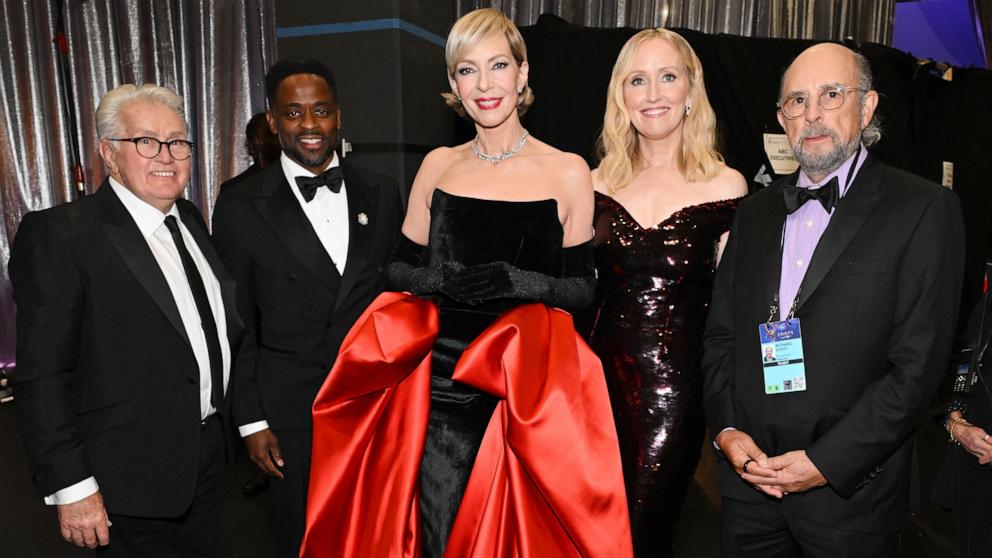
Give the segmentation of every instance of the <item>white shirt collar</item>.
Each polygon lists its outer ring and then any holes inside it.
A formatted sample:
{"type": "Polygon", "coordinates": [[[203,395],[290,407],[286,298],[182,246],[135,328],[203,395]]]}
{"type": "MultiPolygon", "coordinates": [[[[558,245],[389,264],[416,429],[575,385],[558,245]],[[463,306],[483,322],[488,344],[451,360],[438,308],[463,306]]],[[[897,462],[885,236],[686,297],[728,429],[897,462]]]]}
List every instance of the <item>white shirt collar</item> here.
{"type": "Polygon", "coordinates": [[[176,204],[174,202],[167,213],[163,213],[158,209],[139,198],[132,192],[113,178],[109,176],[109,185],[125,207],[138,227],[143,237],[147,238],[154,234],[157,229],[163,225],[166,215],[172,215],[181,220],[176,204]]]}
{"type": "MultiPolygon", "coordinates": [[[[317,175],[308,170],[298,163],[290,158],[285,152],[282,152],[280,158],[281,163],[284,173],[291,184],[295,185],[294,179],[299,176],[313,177],[317,175]]],[[[324,169],[325,171],[340,164],[336,151],[334,151],[331,161],[324,169]]]]}

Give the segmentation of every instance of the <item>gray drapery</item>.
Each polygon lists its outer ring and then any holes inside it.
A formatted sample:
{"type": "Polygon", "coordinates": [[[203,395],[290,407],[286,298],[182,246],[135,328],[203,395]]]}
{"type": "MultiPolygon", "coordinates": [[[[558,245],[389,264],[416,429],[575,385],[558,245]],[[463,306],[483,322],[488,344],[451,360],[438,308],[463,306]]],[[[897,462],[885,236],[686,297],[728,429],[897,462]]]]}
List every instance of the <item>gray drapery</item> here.
{"type": "Polygon", "coordinates": [[[850,37],[854,40],[890,44],[895,0],[457,0],[457,16],[481,7],[492,7],[503,10],[517,25],[532,25],[541,13],[552,13],[572,23],[592,27],[672,27],[687,28],[709,33],[727,33],[745,36],[806,39],[839,40],[850,37]]]}
{"type": "Polygon", "coordinates": [[[276,56],[274,0],[1,0],[0,5],[0,43],[8,46],[0,58],[0,207],[0,362],[14,360],[13,305],[7,267],[12,239],[22,216],[29,211],[38,210],[75,199],[70,154],[77,143],[88,194],[93,192],[105,175],[97,150],[94,113],[101,95],[122,83],[156,83],[173,89],[184,98],[191,139],[195,144],[193,172],[185,194],[209,216],[220,182],[248,166],[244,153],[244,126],[251,114],[264,108],[264,71],[276,56]],[[71,77],[66,92],[59,80],[58,44],[54,43],[61,7],[68,46],[68,70],[71,77]],[[61,102],[69,92],[77,124],[74,132],[61,102]]]}

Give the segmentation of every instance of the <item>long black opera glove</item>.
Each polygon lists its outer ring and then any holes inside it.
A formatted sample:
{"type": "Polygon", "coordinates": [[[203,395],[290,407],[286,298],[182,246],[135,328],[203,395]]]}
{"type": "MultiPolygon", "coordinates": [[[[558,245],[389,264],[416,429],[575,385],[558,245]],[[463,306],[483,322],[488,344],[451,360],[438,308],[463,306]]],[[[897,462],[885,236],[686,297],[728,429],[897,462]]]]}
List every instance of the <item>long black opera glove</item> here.
{"type": "Polygon", "coordinates": [[[468,267],[443,284],[441,291],[454,299],[470,304],[475,304],[496,299],[516,299],[540,302],[572,312],[584,309],[592,303],[596,284],[596,276],[592,240],[585,243],[561,250],[562,269],[560,278],[537,272],[523,270],[502,261],[468,267]]]}
{"type": "Polygon", "coordinates": [[[464,268],[462,264],[455,262],[446,262],[436,267],[428,267],[425,263],[427,259],[428,247],[420,245],[411,240],[404,235],[400,235],[400,240],[386,269],[385,280],[387,289],[393,291],[408,291],[415,295],[420,296],[438,292],[443,284],[464,268]]]}

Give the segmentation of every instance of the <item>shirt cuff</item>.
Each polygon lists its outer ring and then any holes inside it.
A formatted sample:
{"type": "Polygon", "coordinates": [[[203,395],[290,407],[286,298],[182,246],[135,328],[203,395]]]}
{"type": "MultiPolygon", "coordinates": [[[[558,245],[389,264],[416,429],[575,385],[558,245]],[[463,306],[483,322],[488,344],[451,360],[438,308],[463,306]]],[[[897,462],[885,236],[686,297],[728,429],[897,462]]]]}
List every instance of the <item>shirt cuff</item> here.
{"type": "Polygon", "coordinates": [[[717,434],[714,438],[712,442],[713,447],[718,451],[721,451],[716,441],[717,437],[724,432],[729,431],[733,431],[738,430],[734,427],[726,427],[717,434]]]}
{"type": "Polygon", "coordinates": [[[262,420],[243,425],[238,427],[239,434],[243,438],[269,428],[269,426],[266,420],[262,420]]]}
{"type": "Polygon", "coordinates": [[[95,478],[91,476],[81,481],[70,486],[57,491],[53,494],[44,498],[45,505],[66,505],[80,501],[99,491],[99,487],[95,478]]]}

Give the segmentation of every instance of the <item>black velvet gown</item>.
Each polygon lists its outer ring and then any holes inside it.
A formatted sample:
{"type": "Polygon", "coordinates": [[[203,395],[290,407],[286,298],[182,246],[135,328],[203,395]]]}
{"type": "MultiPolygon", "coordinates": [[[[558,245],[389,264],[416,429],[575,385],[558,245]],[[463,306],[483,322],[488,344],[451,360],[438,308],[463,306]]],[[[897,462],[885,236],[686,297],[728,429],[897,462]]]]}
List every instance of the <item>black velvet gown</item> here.
{"type": "MultiPolygon", "coordinates": [[[[463,350],[503,312],[521,303],[513,300],[499,300],[474,306],[464,305],[440,295],[437,299],[440,314],[439,329],[432,360],[431,406],[420,479],[424,557],[438,558],[442,556],[484,433],[497,402],[495,398],[451,379],[456,363],[463,350]]],[[[521,269],[559,276],[563,234],[554,200],[515,202],[487,200],[457,196],[436,189],[432,197],[429,242],[430,265],[434,266],[449,261],[456,261],[468,266],[503,260],[521,269]]]]}
{"type": "Polygon", "coordinates": [[[718,201],[684,208],[652,228],[642,228],[618,202],[597,193],[594,242],[599,280],[590,344],[603,363],[618,433],[636,557],[670,556],[674,526],[699,457],[705,427],[702,403],[701,344],[715,266],[715,248],[720,236],[728,230],[739,200],[718,201]]]}

